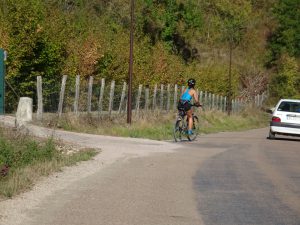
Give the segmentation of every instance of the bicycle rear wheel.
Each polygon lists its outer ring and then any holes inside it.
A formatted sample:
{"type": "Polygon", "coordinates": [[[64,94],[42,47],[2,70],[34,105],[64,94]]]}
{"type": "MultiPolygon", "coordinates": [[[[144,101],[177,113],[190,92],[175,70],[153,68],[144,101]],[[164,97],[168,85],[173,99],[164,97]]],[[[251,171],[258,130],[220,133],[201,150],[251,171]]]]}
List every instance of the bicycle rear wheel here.
{"type": "Polygon", "coordinates": [[[197,138],[199,131],[199,121],[197,116],[193,116],[193,123],[192,134],[190,135],[188,135],[188,139],[189,141],[193,141],[197,138]]]}
{"type": "Polygon", "coordinates": [[[181,120],[176,119],[178,120],[175,123],[173,134],[175,142],[177,142],[182,141],[183,129],[184,125],[183,127],[183,121],[181,120]]]}

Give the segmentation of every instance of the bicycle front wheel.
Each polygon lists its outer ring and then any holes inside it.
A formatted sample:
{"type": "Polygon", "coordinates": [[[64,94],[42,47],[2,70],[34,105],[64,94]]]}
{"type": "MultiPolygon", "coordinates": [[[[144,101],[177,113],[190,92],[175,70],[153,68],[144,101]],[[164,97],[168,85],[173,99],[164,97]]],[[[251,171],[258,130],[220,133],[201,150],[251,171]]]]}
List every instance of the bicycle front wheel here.
{"type": "Polygon", "coordinates": [[[193,116],[193,121],[192,134],[190,135],[188,135],[188,139],[189,141],[193,141],[197,138],[199,131],[199,121],[197,116],[193,116]]]}
{"type": "Polygon", "coordinates": [[[183,121],[181,120],[177,120],[175,123],[174,129],[173,133],[175,142],[177,142],[182,141],[183,129],[183,121]]]}

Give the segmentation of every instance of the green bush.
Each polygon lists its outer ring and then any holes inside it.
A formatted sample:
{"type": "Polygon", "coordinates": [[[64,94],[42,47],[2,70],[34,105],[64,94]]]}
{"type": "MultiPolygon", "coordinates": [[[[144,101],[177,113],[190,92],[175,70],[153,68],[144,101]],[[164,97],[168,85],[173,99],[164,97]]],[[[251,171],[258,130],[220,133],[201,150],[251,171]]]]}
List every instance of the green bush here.
{"type": "Polygon", "coordinates": [[[1,167],[5,165],[12,169],[27,166],[34,163],[38,161],[49,161],[59,154],[55,148],[54,140],[50,139],[45,142],[41,144],[34,140],[29,137],[20,141],[13,139],[2,137],[0,139],[0,165],[1,167]]]}
{"type": "Polygon", "coordinates": [[[0,137],[0,167],[1,167],[5,165],[12,165],[15,160],[15,156],[13,147],[2,138],[4,137],[0,137]]]}
{"type": "Polygon", "coordinates": [[[41,140],[32,137],[21,135],[20,133],[5,129],[0,127],[0,201],[3,198],[10,198],[32,187],[41,176],[46,176],[55,172],[61,171],[64,166],[69,166],[76,165],[77,162],[89,160],[90,159],[98,153],[93,149],[85,149],[72,154],[64,154],[57,150],[56,149],[56,144],[53,139],[41,140]]]}
{"type": "Polygon", "coordinates": [[[298,65],[296,59],[286,54],[283,54],[276,64],[278,64],[277,69],[277,73],[274,77],[273,75],[270,86],[270,90],[272,97],[272,98],[276,99],[281,98],[294,98],[300,95],[299,83],[300,77],[300,73],[298,70],[298,65]]]}

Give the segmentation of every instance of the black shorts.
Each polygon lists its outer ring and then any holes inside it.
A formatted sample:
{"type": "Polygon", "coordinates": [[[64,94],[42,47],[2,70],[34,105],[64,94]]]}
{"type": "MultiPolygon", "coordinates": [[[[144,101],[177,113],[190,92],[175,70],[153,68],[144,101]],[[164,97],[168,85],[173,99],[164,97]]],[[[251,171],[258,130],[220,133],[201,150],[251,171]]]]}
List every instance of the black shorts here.
{"type": "Polygon", "coordinates": [[[183,100],[179,100],[177,109],[180,111],[189,111],[192,107],[192,105],[190,101],[183,100]]]}

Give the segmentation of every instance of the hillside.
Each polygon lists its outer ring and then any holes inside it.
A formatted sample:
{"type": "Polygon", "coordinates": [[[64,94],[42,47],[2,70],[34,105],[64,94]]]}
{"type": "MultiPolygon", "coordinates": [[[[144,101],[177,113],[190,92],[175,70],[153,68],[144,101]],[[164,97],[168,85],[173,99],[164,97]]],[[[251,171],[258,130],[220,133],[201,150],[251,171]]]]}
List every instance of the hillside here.
{"type": "MultiPolygon", "coordinates": [[[[136,0],[135,5],[134,84],[176,83],[183,84],[190,77],[195,77],[201,89],[224,95],[228,93],[228,73],[230,48],[232,52],[233,95],[238,96],[251,97],[265,90],[269,84],[273,98],[299,96],[300,84],[299,64],[300,48],[299,8],[300,0],[142,0],[136,0]]],[[[78,74],[87,77],[91,75],[99,78],[113,79],[120,83],[127,80],[128,72],[130,10],[130,1],[114,0],[2,0],[0,4],[0,47],[8,50],[7,79],[20,95],[28,95],[34,97],[36,76],[41,75],[48,86],[55,91],[59,87],[62,74],[67,74],[73,79],[78,74]]],[[[7,97],[10,103],[16,101],[12,93],[8,88],[7,97]]],[[[13,104],[7,107],[13,108],[13,104]]]]}

